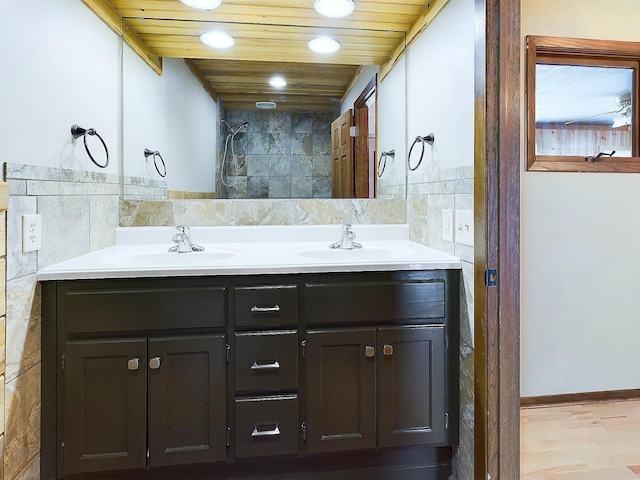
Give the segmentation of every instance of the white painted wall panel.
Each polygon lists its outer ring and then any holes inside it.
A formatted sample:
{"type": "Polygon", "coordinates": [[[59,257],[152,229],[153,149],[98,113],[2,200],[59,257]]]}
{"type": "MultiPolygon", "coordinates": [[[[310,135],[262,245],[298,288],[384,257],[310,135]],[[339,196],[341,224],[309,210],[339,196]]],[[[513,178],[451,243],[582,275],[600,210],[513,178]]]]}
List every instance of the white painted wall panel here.
{"type": "Polygon", "coordinates": [[[3,64],[0,93],[0,149],[2,161],[119,174],[120,160],[120,42],[118,37],[80,1],[71,0],[0,1],[0,57],[3,64]],[[110,166],[104,170],[95,167],[85,153],[81,140],[72,144],[70,130],[72,123],[87,128],[95,128],[108,145],[111,155],[110,166]]]}
{"type": "Polygon", "coordinates": [[[203,88],[182,60],[169,58],[163,60],[163,75],[159,76],[130,49],[126,46],[124,65],[124,138],[125,175],[159,179],[151,158],[145,159],[143,153],[145,148],[160,152],[168,170],[166,179],[169,189],[202,192],[215,191],[215,162],[217,105],[203,88]]]}
{"type": "MultiPolygon", "coordinates": [[[[640,176],[636,174],[595,174],[527,172],[523,170],[521,181],[521,395],[528,396],[640,388],[640,215],[635,213],[640,202],[640,176]]],[[[640,16],[640,4],[635,0],[617,0],[605,8],[599,0],[522,0],[522,35],[544,35],[632,41],[640,42],[640,32],[637,21],[640,16]]],[[[522,132],[523,158],[525,138],[522,132]]]]}

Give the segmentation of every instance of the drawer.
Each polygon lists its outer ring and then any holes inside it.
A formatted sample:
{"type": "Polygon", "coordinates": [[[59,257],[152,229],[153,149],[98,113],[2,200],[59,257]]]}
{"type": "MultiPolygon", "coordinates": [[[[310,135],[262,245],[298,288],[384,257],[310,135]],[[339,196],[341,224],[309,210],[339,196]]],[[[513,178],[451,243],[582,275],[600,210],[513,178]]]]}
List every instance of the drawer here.
{"type": "Polygon", "coordinates": [[[63,305],[65,305],[66,327],[68,333],[120,332],[148,330],[206,328],[221,327],[225,325],[226,304],[225,297],[226,288],[222,286],[203,286],[131,287],[127,286],[120,288],[72,289],[64,293],[63,305]]]}
{"type": "Polygon", "coordinates": [[[269,332],[251,332],[235,334],[235,384],[236,392],[257,392],[291,390],[297,389],[298,377],[298,337],[296,331],[271,331],[269,332]]]}
{"type": "Polygon", "coordinates": [[[298,308],[297,289],[296,285],[266,285],[260,286],[238,287],[234,289],[235,297],[235,326],[240,327],[283,326],[298,325],[298,308]]]}
{"type": "Polygon", "coordinates": [[[297,455],[299,450],[298,431],[298,395],[258,397],[235,399],[236,427],[235,436],[236,458],[282,455],[297,455]]]}
{"type": "Polygon", "coordinates": [[[320,283],[310,283],[305,285],[306,318],[307,324],[321,324],[369,322],[422,321],[429,319],[442,319],[445,315],[445,284],[443,280],[434,281],[320,283]]]}

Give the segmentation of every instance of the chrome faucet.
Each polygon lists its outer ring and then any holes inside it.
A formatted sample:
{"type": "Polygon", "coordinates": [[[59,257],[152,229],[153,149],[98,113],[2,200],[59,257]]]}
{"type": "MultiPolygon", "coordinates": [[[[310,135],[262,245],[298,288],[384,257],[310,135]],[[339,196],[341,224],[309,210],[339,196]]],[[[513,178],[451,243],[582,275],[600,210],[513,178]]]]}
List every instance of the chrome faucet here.
{"type": "Polygon", "coordinates": [[[362,248],[362,245],[354,240],[356,236],[352,229],[352,224],[346,224],[342,226],[342,235],[341,240],[330,245],[330,248],[335,249],[347,249],[362,248]]]}
{"type": "Polygon", "coordinates": [[[197,245],[192,243],[191,238],[190,228],[185,225],[182,226],[178,226],[174,227],[179,231],[173,236],[172,241],[177,244],[173,246],[168,249],[169,253],[170,252],[186,253],[194,251],[203,251],[204,247],[197,245]]]}

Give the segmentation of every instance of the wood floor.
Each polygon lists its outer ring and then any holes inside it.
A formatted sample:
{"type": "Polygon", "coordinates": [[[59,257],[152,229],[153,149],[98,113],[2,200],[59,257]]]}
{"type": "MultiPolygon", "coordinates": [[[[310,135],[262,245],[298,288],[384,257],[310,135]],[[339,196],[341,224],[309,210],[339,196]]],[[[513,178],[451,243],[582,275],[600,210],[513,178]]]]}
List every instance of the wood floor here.
{"type": "Polygon", "coordinates": [[[525,407],[521,409],[521,480],[640,480],[640,400],[626,400],[622,401],[598,402],[581,404],[569,404],[541,407],[525,407]]]}

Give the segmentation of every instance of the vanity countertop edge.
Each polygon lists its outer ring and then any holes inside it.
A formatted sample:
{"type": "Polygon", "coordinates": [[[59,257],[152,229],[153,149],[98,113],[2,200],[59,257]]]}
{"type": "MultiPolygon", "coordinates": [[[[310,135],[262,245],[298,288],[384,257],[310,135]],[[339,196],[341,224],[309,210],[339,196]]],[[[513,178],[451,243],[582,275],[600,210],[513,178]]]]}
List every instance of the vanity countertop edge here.
{"type": "Polygon", "coordinates": [[[38,281],[125,278],[281,274],[450,269],[462,269],[461,260],[454,256],[409,240],[409,225],[358,225],[353,225],[356,240],[363,247],[351,250],[330,249],[330,245],[341,238],[342,225],[265,226],[191,227],[192,243],[204,246],[204,252],[168,253],[172,238],[176,231],[174,227],[118,227],[114,246],[63,261],[38,270],[38,281]]]}

